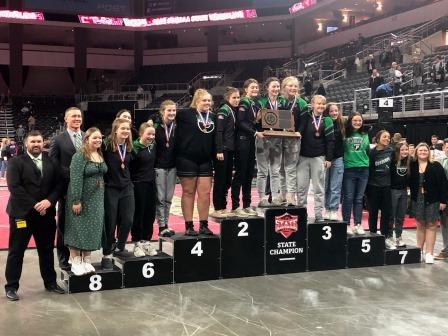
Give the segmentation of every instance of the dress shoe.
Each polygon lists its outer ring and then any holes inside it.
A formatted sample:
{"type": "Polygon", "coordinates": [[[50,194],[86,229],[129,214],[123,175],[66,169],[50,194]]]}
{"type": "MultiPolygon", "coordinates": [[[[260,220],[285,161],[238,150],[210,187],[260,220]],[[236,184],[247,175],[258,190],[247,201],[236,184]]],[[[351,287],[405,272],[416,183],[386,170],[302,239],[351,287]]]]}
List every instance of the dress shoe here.
{"type": "Polygon", "coordinates": [[[69,271],[71,268],[71,266],[68,261],[61,261],[60,263],[59,261],[59,266],[61,270],[64,270],[69,271]]]}
{"type": "Polygon", "coordinates": [[[64,289],[59,286],[59,285],[55,283],[55,284],[50,285],[45,289],[49,292],[60,294],[64,294],[66,293],[64,289]]]}
{"type": "Polygon", "coordinates": [[[15,289],[10,289],[6,290],[6,295],[7,299],[9,299],[11,301],[16,301],[20,299],[20,298],[17,294],[17,290],[15,289]]]}

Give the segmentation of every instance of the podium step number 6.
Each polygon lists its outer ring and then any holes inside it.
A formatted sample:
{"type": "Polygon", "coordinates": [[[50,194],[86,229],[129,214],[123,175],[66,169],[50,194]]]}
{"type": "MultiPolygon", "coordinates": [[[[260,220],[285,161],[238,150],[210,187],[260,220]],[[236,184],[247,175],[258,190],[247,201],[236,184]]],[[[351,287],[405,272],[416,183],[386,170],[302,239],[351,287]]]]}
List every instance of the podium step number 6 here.
{"type": "Polygon", "coordinates": [[[204,251],[202,249],[202,242],[200,241],[198,241],[193,247],[191,250],[191,254],[193,255],[197,255],[199,258],[203,253],[204,251]]]}
{"type": "Polygon", "coordinates": [[[147,262],[149,263],[145,263],[142,268],[142,274],[144,278],[149,279],[153,277],[155,273],[154,268],[153,269],[154,265],[152,262],[147,262]]]}

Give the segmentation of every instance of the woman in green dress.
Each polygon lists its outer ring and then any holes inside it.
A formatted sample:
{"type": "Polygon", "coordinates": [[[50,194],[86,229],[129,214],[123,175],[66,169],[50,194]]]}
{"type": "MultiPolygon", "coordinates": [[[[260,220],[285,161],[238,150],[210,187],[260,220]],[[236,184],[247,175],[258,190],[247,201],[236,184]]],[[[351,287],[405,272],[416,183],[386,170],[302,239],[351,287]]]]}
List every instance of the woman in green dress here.
{"type": "Polygon", "coordinates": [[[64,241],[70,250],[71,270],[75,275],[81,275],[95,272],[95,268],[91,264],[90,252],[101,248],[101,242],[104,223],[104,183],[103,176],[108,171],[101,152],[102,136],[98,128],[92,127],[86,131],[84,141],[80,150],[72,158],[70,169],[70,182],[67,195],[66,226],[64,241]]]}

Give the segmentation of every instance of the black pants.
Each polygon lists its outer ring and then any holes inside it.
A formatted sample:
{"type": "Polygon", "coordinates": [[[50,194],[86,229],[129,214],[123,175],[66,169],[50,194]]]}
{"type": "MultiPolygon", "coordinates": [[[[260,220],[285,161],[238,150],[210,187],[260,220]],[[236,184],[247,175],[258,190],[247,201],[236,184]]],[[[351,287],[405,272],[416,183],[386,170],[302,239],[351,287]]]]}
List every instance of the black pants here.
{"type": "Polygon", "coordinates": [[[255,138],[248,138],[240,136],[236,140],[235,163],[235,174],[232,183],[231,193],[232,199],[232,209],[234,210],[238,208],[240,203],[240,191],[242,188],[242,194],[243,208],[249,207],[251,203],[251,189],[255,168],[255,138]]]}
{"type": "Polygon", "coordinates": [[[27,224],[25,228],[17,228],[16,218],[9,217],[10,228],[9,243],[9,249],[5,272],[6,282],[5,289],[18,289],[22,271],[24,254],[32,235],[35,241],[39,258],[39,262],[40,272],[44,282],[45,288],[56,283],[56,273],[54,269],[54,256],[53,251],[56,228],[55,215],[55,211],[51,209],[45,216],[41,216],[33,209],[25,219],[27,224]]]}
{"type": "Polygon", "coordinates": [[[133,223],[131,231],[132,239],[133,242],[137,242],[141,240],[145,240],[149,241],[152,239],[153,231],[153,226],[155,219],[156,196],[155,187],[155,181],[151,182],[135,182],[134,187],[135,209],[133,223]]]}
{"type": "Polygon", "coordinates": [[[215,157],[214,164],[214,170],[213,197],[213,203],[215,210],[221,210],[226,209],[227,201],[227,194],[232,182],[232,175],[234,156],[234,151],[224,151],[224,161],[217,160],[215,157]]]}
{"type": "Polygon", "coordinates": [[[392,237],[392,232],[390,224],[391,209],[392,207],[391,191],[390,186],[384,187],[379,187],[368,185],[366,189],[367,202],[369,214],[369,220],[368,218],[370,232],[375,233],[377,232],[377,228],[378,214],[379,210],[381,211],[380,228],[381,233],[387,238],[392,237]]]}
{"type": "Polygon", "coordinates": [[[68,262],[70,254],[68,247],[64,245],[65,222],[65,216],[66,200],[64,195],[58,202],[57,230],[56,243],[58,260],[60,265],[68,262]]]}
{"type": "Polygon", "coordinates": [[[115,232],[117,229],[117,239],[116,248],[123,250],[132,226],[135,206],[133,185],[131,184],[124,189],[120,189],[105,187],[105,200],[104,204],[105,210],[105,232],[103,236],[103,255],[110,255],[113,251],[113,246],[115,242],[115,232]]]}

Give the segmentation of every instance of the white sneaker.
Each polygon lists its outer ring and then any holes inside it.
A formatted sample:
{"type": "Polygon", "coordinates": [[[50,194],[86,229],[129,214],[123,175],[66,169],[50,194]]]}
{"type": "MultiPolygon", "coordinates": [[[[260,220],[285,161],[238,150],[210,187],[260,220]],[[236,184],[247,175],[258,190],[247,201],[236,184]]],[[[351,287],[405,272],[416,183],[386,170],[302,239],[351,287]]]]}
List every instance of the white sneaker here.
{"type": "Polygon", "coordinates": [[[135,257],[144,257],[146,255],[144,250],[143,248],[143,244],[141,242],[137,242],[136,244],[135,242],[133,253],[135,257]]]}
{"type": "Polygon", "coordinates": [[[327,210],[326,208],[325,212],[324,217],[323,215],[324,220],[330,220],[331,210],[327,210]]]}
{"type": "Polygon", "coordinates": [[[330,211],[329,216],[329,218],[327,218],[331,221],[339,221],[339,220],[338,216],[337,211],[330,211]]]}
{"type": "Polygon", "coordinates": [[[284,203],[282,197],[278,196],[279,197],[273,197],[272,200],[272,206],[280,206],[284,205],[284,203]]]}
{"type": "Polygon", "coordinates": [[[249,216],[249,215],[244,209],[238,208],[236,209],[231,211],[230,216],[231,217],[245,218],[249,216]]]}
{"type": "Polygon", "coordinates": [[[258,216],[258,213],[250,207],[246,207],[248,208],[244,208],[243,210],[247,215],[252,216],[258,216]]]}
{"type": "Polygon", "coordinates": [[[72,258],[71,271],[75,276],[80,276],[86,274],[86,271],[84,266],[82,262],[82,260],[80,256],[75,256],[77,257],[72,258]]]}
{"type": "Polygon", "coordinates": [[[224,210],[215,210],[214,212],[210,214],[211,217],[220,218],[227,218],[229,215],[229,213],[224,210]]]}
{"type": "Polygon", "coordinates": [[[353,235],[354,233],[350,225],[347,225],[347,234],[349,235],[353,235]]]}
{"type": "Polygon", "coordinates": [[[365,232],[363,228],[362,229],[361,224],[356,224],[353,231],[355,233],[353,234],[361,235],[365,234],[365,232]]]}
{"type": "Polygon", "coordinates": [[[295,196],[294,194],[287,194],[284,203],[286,203],[287,206],[294,206],[296,205],[296,201],[295,196]]]}
{"type": "Polygon", "coordinates": [[[427,253],[426,252],[425,257],[424,259],[426,264],[434,264],[434,257],[431,253],[427,253]]]}
{"type": "Polygon", "coordinates": [[[258,207],[267,207],[271,206],[271,203],[269,203],[268,197],[263,197],[258,204],[258,207]]]}
{"type": "Polygon", "coordinates": [[[396,244],[393,238],[394,237],[390,237],[386,239],[385,240],[385,244],[387,249],[391,250],[395,250],[396,248],[396,244]]]}
{"type": "Polygon", "coordinates": [[[406,245],[402,238],[403,237],[400,237],[396,238],[396,243],[397,247],[405,247],[406,245]]]}
{"type": "Polygon", "coordinates": [[[94,267],[92,266],[90,257],[86,258],[83,258],[83,264],[86,274],[88,274],[95,273],[96,271],[94,267]]]}
{"type": "Polygon", "coordinates": [[[150,256],[154,256],[158,254],[157,250],[152,246],[151,246],[149,241],[144,241],[146,242],[142,242],[142,247],[145,254],[145,255],[150,256]]]}

